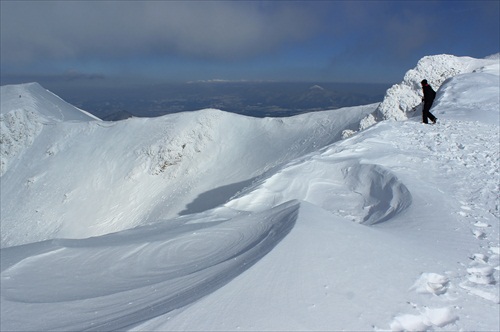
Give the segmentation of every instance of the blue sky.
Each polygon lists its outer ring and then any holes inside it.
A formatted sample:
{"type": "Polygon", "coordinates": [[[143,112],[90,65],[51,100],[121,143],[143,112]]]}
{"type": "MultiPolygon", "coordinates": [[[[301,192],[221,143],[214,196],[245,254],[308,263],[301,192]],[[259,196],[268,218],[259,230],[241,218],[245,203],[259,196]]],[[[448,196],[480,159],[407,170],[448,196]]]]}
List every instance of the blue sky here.
{"type": "Polygon", "coordinates": [[[182,1],[15,1],[1,0],[1,66],[2,84],[9,83],[13,76],[28,81],[55,80],[97,84],[116,82],[158,82],[207,80],[211,79],[338,82],[398,83],[422,56],[445,53],[461,56],[483,57],[500,52],[500,1],[182,1]]]}

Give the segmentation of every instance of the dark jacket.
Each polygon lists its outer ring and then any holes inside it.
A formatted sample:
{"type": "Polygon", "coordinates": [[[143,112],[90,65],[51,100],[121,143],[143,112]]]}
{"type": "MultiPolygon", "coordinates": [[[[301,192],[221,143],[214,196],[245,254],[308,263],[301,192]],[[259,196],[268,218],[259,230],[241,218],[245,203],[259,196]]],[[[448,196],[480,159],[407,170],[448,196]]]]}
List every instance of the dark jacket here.
{"type": "Polygon", "coordinates": [[[432,105],[436,95],[436,93],[432,88],[430,85],[427,84],[422,87],[424,96],[423,98],[424,104],[432,105]]]}

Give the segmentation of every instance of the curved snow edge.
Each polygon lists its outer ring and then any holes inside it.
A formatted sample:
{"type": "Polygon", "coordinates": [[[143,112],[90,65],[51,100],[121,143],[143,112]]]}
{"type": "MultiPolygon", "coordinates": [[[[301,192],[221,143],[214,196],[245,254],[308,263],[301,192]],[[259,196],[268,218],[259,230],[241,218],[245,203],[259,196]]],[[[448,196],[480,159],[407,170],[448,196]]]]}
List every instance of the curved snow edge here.
{"type": "Polygon", "coordinates": [[[296,223],[300,206],[299,201],[290,201],[272,209],[259,213],[241,213],[234,211],[233,218],[223,219],[205,214],[204,222],[199,220],[200,215],[196,215],[98,237],[81,240],[55,240],[47,247],[47,242],[2,249],[2,259],[10,265],[2,274],[2,288],[1,307],[3,315],[1,330],[118,330],[130,328],[142,322],[188,305],[219,289],[259,261],[290,233],[296,223]],[[26,315],[40,315],[48,310],[60,314],[46,316],[43,322],[26,320],[26,315]],[[75,318],[70,326],[61,326],[60,315],[69,315],[75,318]],[[59,290],[56,295],[49,288],[40,285],[58,283],[59,290]],[[24,310],[15,310],[19,302],[31,304],[24,310]],[[79,278],[68,278],[67,271],[73,271],[79,278]],[[87,304],[100,309],[94,312],[86,310],[87,304]],[[30,256],[22,259],[25,252],[30,252],[30,256]],[[29,273],[34,268],[38,273],[29,273]]]}
{"type": "Polygon", "coordinates": [[[403,211],[412,204],[412,197],[410,192],[407,188],[396,176],[386,169],[378,165],[364,164],[357,164],[346,169],[346,181],[353,189],[353,191],[359,193],[365,199],[362,210],[366,212],[362,219],[361,224],[373,225],[384,222],[390,219],[403,211]]]}

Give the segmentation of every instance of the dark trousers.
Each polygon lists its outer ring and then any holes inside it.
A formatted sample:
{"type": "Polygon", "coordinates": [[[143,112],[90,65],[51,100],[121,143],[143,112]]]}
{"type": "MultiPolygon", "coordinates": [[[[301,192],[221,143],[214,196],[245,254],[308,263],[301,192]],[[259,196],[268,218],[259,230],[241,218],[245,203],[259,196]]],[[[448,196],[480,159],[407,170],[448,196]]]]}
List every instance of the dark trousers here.
{"type": "Polygon", "coordinates": [[[424,106],[422,112],[422,122],[424,123],[428,123],[428,119],[429,119],[433,122],[437,121],[436,120],[436,117],[429,111],[432,106],[432,103],[424,103],[424,106]]]}

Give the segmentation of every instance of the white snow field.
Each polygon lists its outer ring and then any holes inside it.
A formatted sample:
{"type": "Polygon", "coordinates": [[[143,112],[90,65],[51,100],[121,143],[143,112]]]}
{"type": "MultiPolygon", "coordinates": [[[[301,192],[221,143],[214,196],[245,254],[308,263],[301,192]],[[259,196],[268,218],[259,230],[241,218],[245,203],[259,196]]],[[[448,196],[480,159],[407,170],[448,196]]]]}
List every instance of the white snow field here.
{"type": "Polygon", "coordinates": [[[424,58],[406,75],[401,87],[393,86],[382,103],[282,118],[252,118],[212,109],[163,116],[159,118],[133,118],[117,122],[103,122],[57,98],[36,83],[1,87],[1,278],[0,327],[1,331],[84,330],[180,331],[340,331],[499,331],[500,294],[499,185],[500,57],[481,59],[443,55],[424,58]],[[438,118],[437,125],[420,124],[418,84],[425,77],[438,92],[432,111],[438,118]],[[392,100],[406,101],[408,105],[388,112],[392,100]],[[433,81],[429,73],[440,72],[441,81],[433,81]],[[460,72],[448,69],[459,64],[460,72]]]}

